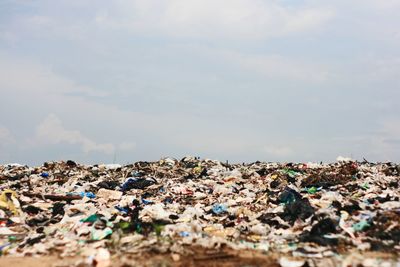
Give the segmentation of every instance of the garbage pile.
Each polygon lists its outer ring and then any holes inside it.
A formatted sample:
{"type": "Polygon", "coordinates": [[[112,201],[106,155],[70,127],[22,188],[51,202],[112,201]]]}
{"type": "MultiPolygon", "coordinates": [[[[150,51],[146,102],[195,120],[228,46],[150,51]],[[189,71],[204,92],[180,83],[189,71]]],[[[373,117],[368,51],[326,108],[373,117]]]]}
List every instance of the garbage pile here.
{"type": "Polygon", "coordinates": [[[30,167],[17,164],[0,165],[0,254],[5,255],[25,256],[58,254],[64,257],[80,255],[98,263],[109,261],[110,255],[131,253],[156,252],[183,255],[192,247],[215,249],[227,247],[237,250],[247,249],[283,253],[297,257],[320,258],[343,254],[353,249],[361,251],[381,251],[398,254],[400,250],[400,192],[399,188],[400,164],[360,162],[345,159],[330,164],[320,163],[274,163],[256,162],[249,164],[230,164],[212,160],[186,157],[181,160],[166,158],[156,162],[139,162],[123,166],[117,164],[101,165],[81,165],[73,161],[47,162],[39,167],[30,167]]]}

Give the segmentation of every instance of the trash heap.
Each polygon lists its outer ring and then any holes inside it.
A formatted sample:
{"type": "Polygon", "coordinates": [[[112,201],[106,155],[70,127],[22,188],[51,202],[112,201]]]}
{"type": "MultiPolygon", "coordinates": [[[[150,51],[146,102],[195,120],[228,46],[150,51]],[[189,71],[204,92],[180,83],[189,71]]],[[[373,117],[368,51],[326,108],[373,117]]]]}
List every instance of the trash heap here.
{"type": "Polygon", "coordinates": [[[257,162],[249,164],[230,164],[212,160],[186,157],[181,160],[168,158],[155,162],[139,162],[123,166],[115,164],[103,165],[81,165],[73,161],[47,162],[39,167],[30,167],[16,164],[0,165],[0,254],[5,255],[25,256],[38,255],[85,256],[97,261],[108,260],[110,255],[150,252],[184,255],[193,247],[212,249],[227,247],[237,250],[248,249],[288,254],[297,257],[309,257],[320,258],[343,254],[351,250],[368,251],[381,251],[398,254],[400,250],[400,193],[399,186],[400,164],[360,162],[345,159],[332,164],[300,163],[273,163],[257,162]]]}

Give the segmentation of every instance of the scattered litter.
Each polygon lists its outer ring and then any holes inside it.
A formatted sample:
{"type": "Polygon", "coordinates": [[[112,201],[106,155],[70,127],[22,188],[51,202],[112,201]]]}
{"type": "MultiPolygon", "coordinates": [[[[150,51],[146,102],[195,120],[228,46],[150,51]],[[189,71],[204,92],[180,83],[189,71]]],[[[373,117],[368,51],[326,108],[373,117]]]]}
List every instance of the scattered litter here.
{"type": "MultiPolygon", "coordinates": [[[[126,165],[82,165],[70,160],[65,162],[47,162],[37,168],[17,164],[0,165],[0,253],[14,256],[35,255],[48,255],[57,252],[64,256],[85,255],[87,264],[106,267],[111,265],[111,256],[116,254],[154,252],[167,253],[172,261],[180,261],[189,247],[201,247],[210,250],[228,247],[235,250],[248,249],[281,253],[287,255],[279,259],[279,264],[284,267],[307,266],[308,260],[336,256],[339,252],[355,250],[400,253],[400,213],[399,164],[358,162],[349,158],[339,157],[336,163],[269,163],[231,164],[212,160],[186,157],[180,161],[170,158],[154,162],[138,162],[126,165]]],[[[375,264],[365,260],[365,266],[375,264]]]]}
{"type": "Polygon", "coordinates": [[[4,210],[7,213],[11,213],[14,215],[18,215],[21,213],[20,204],[17,198],[17,196],[16,192],[8,189],[2,192],[0,196],[0,209],[4,210]]]}
{"type": "Polygon", "coordinates": [[[305,261],[303,260],[299,260],[289,259],[285,257],[284,257],[279,260],[280,267],[301,267],[305,265],[305,261]]]}
{"type": "Polygon", "coordinates": [[[227,211],[227,207],[225,205],[221,204],[215,204],[214,206],[213,204],[212,210],[214,214],[219,214],[226,213],[227,211]]]}
{"type": "Polygon", "coordinates": [[[97,197],[100,198],[102,198],[106,200],[117,200],[121,199],[123,193],[119,191],[110,190],[102,188],[97,192],[97,197]]]}
{"type": "Polygon", "coordinates": [[[367,228],[371,226],[370,225],[366,220],[362,220],[364,221],[361,221],[357,223],[353,224],[353,226],[352,226],[354,230],[354,231],[358,232],[362,231],[367,228]]]}

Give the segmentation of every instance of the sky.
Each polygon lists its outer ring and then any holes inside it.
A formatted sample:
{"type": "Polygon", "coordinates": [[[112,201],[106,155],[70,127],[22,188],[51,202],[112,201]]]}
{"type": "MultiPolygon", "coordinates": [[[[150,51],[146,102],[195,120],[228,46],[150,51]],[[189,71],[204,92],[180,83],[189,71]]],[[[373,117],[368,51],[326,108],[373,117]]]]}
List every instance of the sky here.
{"type": "Polygon", "coordinates": [[[1,0],[0,5],[0,163],[16,162],[35,166],[46,161],[71,159],[83,163],[127,163],[143,160],[150,161],[170,156],[179,159],[187,155],[233,162],[271,161],[296,162],[320,161],[333,162],[339,155],[373,161],[400,161],[400,20],[400,0],[338,0],[334,1],[298,0],[92,0],[1,0]]]}

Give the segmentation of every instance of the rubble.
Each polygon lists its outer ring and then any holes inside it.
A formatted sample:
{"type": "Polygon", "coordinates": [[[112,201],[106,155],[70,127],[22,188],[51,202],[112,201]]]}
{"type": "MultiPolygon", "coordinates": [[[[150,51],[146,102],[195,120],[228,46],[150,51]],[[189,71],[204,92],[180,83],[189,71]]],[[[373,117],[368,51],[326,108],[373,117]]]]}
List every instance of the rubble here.
{"type": "Polygon", "coordinates": [[[17,164],[0,165],[0,254],[9,256],[50,255],[70,256],[87,255],[86,265],[96,262],[97,266],[109,266],[112,255],[145,253],[150,251],[170,254],[173,261],[178,261],[194,247],[217,250],[225,246],[235,250],[252,250],[287,255],[279,260],[281,266],[303,266],[307,259],[315,258],[338,257],[349,250],[384,252],[398,255],[400,248],[400,191],[399,186],[400,166],[392,163],[381,163],[359,162],[346,158],[339,158],[337,163],[274,163],[258,162],[247,164],[230,164],[212,160],[187,157],[181,160],[168,158],[153,162],[138,162],[124,166],[116,164],[102,165],[82,165],[69,160],[65,162],[48,162],[36,168],[17,164]]]}

